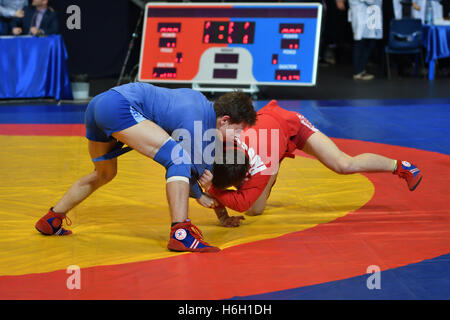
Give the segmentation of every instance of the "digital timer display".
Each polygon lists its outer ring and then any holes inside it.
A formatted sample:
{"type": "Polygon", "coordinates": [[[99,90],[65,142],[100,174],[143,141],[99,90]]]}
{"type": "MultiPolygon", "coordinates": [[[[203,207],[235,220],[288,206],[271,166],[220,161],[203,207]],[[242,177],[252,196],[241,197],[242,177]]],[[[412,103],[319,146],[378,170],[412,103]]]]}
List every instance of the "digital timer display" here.
{"type": "Polygon", "coordinates": [[[177,39],[175,38],[160,38],[159,41],[159,47],[174,48],[176,47],[177,39]]]}
{"type": "Polygon", "coordinates": [[[214,69],[213,72],[213,78],[218,79],[236,79],[237,77],[237,69],[214,69]]]}
{"type": "Polygon", "coordinates": [[[175,60],[176,63],[182,63],[183,61],[183,54],[180,52],[179,51],[176,55],[175,60]]]}
{"type": "Polygon", "coordinates": [[[238,63],[239,59],[239,55],[237,54],[215,54],[215,57],[214,62],[217,63],[228,63],[226,64],[234,63],[238,63]]]}
{"type": "Polygon", "coordinates": [[[164,33],[177,33],[181,31],[181,23],[158,23],[157,30],[157,32],[164,33]]]}
{"type": "Polygon", "coordinates": [[[300,80],[300,71],[298,70],[276,70],[275,73],[275,80],[289,80],[287,81],[294,80],[300,80]]]}
{"type": "Polygon", "coordinates": [[[164,78],[171,79],[176,78],[176,72],[177,72],[176,68],[168,68],[157,67],[153,68],[153,73],[152,77],[155,78],[164,78]]]}
{"type": "Polygon", "coordinates": [[[291,24],[281,23],[279,26],[279,33],[286,34],[302,34],[304,29],[304,24],[291,24]]]}
{"type": "Polygon", "coordinates": [[[204,23],[203,42],[206,43],[212,43],[217,44],[221,43],[236,44],[252,44],[254,40],[255,26],[255,22],[248,22],[250,21],[243,22],[221,21],[207,21],[204,23]]]}
{"type": "Polygon", "coordinates": [[[275,65],[278,63],[278,54],[273,54],[272,57],[272,64],[275,65]]]}
{"type": "Polygon", "coordinates": [[[299,39],[282,39],[281,42],[281,48],[284,49],[292,49],[297,50],[299,47],[299,39]]]}
{"type": "Polygon", "coordinates": [[[140,61],[137,80],[142,82],[192,84],[193,89],[233,88],[237,87],[251,90],[260,85],[312,86],[316,84],[319,42],[321,25],[322,7],[321,3],[263,2],[254,3],[208,2],[196,3],[192,2],[164,3],[147,2],[142,37],[140,61]]]}

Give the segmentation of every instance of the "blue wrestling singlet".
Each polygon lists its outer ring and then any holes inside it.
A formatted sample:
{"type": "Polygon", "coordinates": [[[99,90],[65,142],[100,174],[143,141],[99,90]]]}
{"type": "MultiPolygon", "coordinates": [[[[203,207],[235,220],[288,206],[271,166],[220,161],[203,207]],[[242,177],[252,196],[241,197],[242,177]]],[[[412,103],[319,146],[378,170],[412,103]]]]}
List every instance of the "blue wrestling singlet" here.
{"type": "MultiPolygon", "coordinates": [[[[190,156],[192,161],[191,174],[191,196],[197,198],[201,196],[201,190],[196,181],[206,168],[211,171],[212,163],[205,163],[203,156],[205,149],[214,142],[215,136],[205,135],[206,131],[216,128],[216,115],[212,104],[204,95],[197,91],[185,88],[177,89],[167,89],[143,83],[131,83],[113,88],[93,98],[87,107],[85,115],[86,137],[91,140],[105,142],[113,139],[111,134],[128,128],[144,120],[149,120],[157,124],[177,141],[185,140],[183,146],[190,156]]],[[[92,160],[99,161],[111,159],[132,149],[128,147],[120,149],[123,144],[118,143],[117,148],[103,156],[92,160]]],[[[214,157],[214,148],[211,153],[214,157]]]]}

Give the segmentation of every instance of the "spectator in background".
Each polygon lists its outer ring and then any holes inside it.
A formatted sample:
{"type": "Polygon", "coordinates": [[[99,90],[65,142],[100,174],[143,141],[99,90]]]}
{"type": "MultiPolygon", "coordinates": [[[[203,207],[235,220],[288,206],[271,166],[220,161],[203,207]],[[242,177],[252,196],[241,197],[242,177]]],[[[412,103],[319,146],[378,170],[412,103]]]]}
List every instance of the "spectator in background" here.
{"type": "MultiPolygon", "coordinates": [[[[417,4],[417,10],[412,10],[414,11],[412,17],[417,19],[421,19],[423,24],[424,22],[425,24],[426,12],[426,0],[414,0],[417,4]]],[[[431,3],[433,11],[433,21],[436,22],[442,20],[443,20],[444,15],[443,14],[443,5],[440,0],[433,0],[431,3]]]]}
{"type": "MultiPolygon", "coordinates": [[[[374,75],[367,73],[366,68],[371,54],[376,45],[376,39],[382,39],[383,35],[382,20],[382,0],[348,0],[349,4],[349,19],[352,25],[354,42],[353,59],[353,79],[366,81],[374,79],[374,75]],[[372,6],[378,7],[377,11],[370,10],[372,6]],[[375,16],[369,16],[370,13],[375,16]]],[[[336,0],[337,7],[341,10],[345,10],[345,0],[336,0]]]]}
{"type": "MultiPolygon", "coordinates": [[[[425,22],[426,8],[426,4],[427,0],[393,0],[394,9],[395,15],[395,19],[410,18],[421,19],[423,24],[425,22]]],[[[431,3],[433,11],[433,20],[436,21],[443,20],[444,16],[444,6],[450,2],[447,0],[431,0],[431,3]]]]}
{"type": "MultiPolygon", "coordinates": [[[[393,5],[394,9],[395,19],[409,19],[407,18],[420,19],[425,24],[426,4],[427,0],[393,0],[393,5]]],[[[394,55],[393,60],[398,66],[399,75],[404,76],[412,76],[414,73],[414,66],[413,68],[414,56],[400,56],[394,55]]],[[[431,2],[433,10],[433,21],[436,22],[443,19],[443,6],[439,0],[434,0],[431,2]]]]}
{"type": "Polygon", "coordinates": [[[12,33],[15,35],[26,35],[28,34],[37,36],[38,35],[47,35],[54,34],[58,33],[58,18],[56,13],[53,8],[49,7],[49,0],[32,0],[32,5],[24,8],[25,16],[21,19],[14,19],[12,23],[12,33]]]}
{"type": "Polygon", "coordinates": [[[393,4],[394,12],[395,19],[409,18],[413,18],[414,14],[412,13],[415,11],[420,11],[420,8],[417,0],[393,0],[393,4]]]}
{"type": "Polygon", "coordinates": [[[12,18],[23,18],[24,14],[23,7],[28,6],[28,0],[0,0],[0,35],[6,35],[10,34],[10,25],[12,18]]]}
{"type": "MultiPolygon", "coordinates": [[[[391,19],[409,19],[414,18],[415,13],[421,9],[418,4],[418,0],[393,0],[392,4],[393,14],[390,18],[386,25],[385,41],[384,45],[387,45],[389,43],[389,39],[390,25],[391,19]]],[[[393,55],[390,60],[397,66],[398,70],[398,75],[402,77],[408,77],[413,76],[414,72],[414,68],[413,64],[415,60],[414,55],[393,55]]]]}
{"type": "Polygon", "coordinates": [[[329,32],[330,31],[326,29],[327,27],[327,22],[326,24],[327,18],[327,0],[284,0],[278,2],[283,2],[287,3],[292,2],[298,3],[296,2],[306,3],[310,2],[311,3],[321,3],[322,5],[322,21],[320,33],[319,48],[319,63],[323,65],[325,65],[329,63],[329,62],[333,62],[331,56],[329,60],[330,61],[326,61],[325,56],[325,51],[328,44],[329,32]]]}

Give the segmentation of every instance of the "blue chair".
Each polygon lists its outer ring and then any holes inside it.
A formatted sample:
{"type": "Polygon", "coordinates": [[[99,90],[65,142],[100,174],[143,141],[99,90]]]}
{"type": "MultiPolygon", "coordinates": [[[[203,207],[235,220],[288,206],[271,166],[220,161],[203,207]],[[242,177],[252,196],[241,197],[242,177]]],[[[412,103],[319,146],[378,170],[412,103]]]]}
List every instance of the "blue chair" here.
{"type": "Polygon", "coordinates": [[[417,59],[419,56],[423,68],[424,64],[422,46],[422,23],[420,19],[393,19],[390,24],[389,39],[387,46],[385,47],[385,51],[387,63],[388,77],[390,80],[391,76],[389,55],[394,54],[398,55],[405,54],[416,54],[415,73],[417,77],[418,66],[417,59]]]}

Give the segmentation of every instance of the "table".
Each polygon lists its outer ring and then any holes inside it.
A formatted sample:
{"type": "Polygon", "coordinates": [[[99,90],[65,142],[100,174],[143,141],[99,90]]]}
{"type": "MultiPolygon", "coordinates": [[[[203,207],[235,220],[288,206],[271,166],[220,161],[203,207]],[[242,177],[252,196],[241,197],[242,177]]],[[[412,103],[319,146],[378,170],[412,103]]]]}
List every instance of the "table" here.
{"type": "Polygon", "coordinates": [[[423,44],[426,49],[426,62],[429,63],[429,80],[434,80],[435,63],[437,59],[445,58],[450,57],[450,25],[423,25],[423,44]]]}
{"type": "Polygon", "coordinates": [[[68,57],[64,42],[61,35],[50,35],[45,37],[25,36],[12,37],[14,36],[0,37],[0,99],[37,98],[53,98],[57,100],[66,99],[73,99],[66,63],[68,57]]]}

